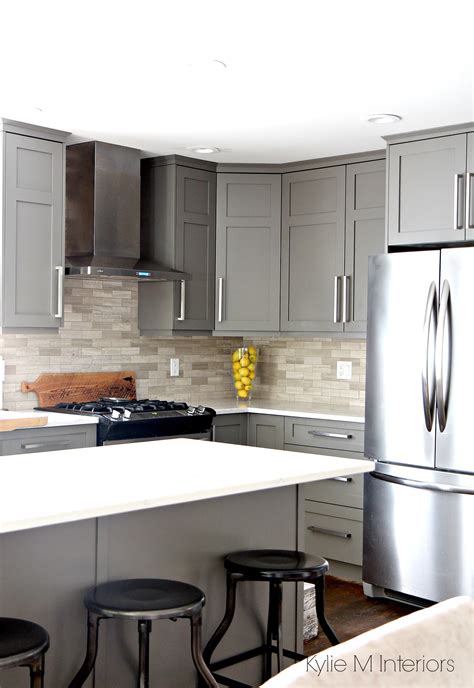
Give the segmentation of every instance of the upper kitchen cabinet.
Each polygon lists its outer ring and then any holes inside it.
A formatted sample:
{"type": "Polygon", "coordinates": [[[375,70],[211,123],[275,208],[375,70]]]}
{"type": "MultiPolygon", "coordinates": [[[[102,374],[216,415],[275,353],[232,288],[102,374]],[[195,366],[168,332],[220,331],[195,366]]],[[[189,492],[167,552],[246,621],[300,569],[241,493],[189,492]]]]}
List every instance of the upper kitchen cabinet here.
{"type": "Polygon", "coordinates": [[[216,181],[215,165],[178,156],[142,160],[141,233],[142,255],[189,274],[190,279],[173,282],[144,282],[139,284],[139,327],[142,334],[161,335],[210,333],[214,326],[215,233],[216,181]]]}
{"type": "Polygon", "coordinates": [[[472,239],[472,208],[467,207],[472,204],[469,192],[474,169],[471,152],[470,169],[465,168],[468,146],[472,152],[472,135],[465,130],[461,133],[454,133],[447,135],[434,135],[429,132],[420,132],[411,141],[399,142],[400,137],[388,137],[388,246],[462,242],[465,238],[472,239]]]}
{"type": "Polygon", "coordinates": [[[368,276],[368,256],[385,252],[385,159],[377,161],[346,165],[346,210],[345,233],[345,267],[343,279],[342,316],[345,332],[366,333],[368,276]]]}
{"type": "Polygon", "coordinates": [[[38,329],[59,327],[63,313],[64,237],[64,141],[68,133],[6,120],[0,120],[1,162],[1,227],[3,250],[2,265],[1,324],[4,331],[29,328],[38,329]]]}
{"type": "Polygon", "coordinates": [[[216,307],[215,332],[275,332],[279,330],[280,284],[281,174],[239,173],[219,173],[217,185],[216,277],[216,307]]]}

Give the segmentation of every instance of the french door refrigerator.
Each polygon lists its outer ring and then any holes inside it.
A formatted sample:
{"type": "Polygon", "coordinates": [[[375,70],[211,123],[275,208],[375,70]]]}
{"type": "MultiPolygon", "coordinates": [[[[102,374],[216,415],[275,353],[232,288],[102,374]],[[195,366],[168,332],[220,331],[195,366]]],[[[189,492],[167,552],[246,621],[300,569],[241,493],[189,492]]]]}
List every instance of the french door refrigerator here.
{"type": "Polygon", "coordinates": [[[376,461],[374,471],[364,478],[364,503],[363,581],[365,594],[393,598],[423,605],[425,601],[437,601],[461,594],[474,596],[474,248],[469,247],[379,255],[369,258],[369,289],[366,394],[365,455],[376,461]]]}

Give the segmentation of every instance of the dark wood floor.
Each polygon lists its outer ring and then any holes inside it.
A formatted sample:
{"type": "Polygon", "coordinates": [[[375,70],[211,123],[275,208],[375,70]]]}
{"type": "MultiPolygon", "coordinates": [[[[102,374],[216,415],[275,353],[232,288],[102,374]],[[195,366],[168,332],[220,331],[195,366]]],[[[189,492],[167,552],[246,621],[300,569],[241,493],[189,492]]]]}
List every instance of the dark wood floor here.
{"type": "MultiPolygon", "coordinates": [[[[340,640],[344,641],[387,622],[415,611],[414,607],[390,601],[385,601],[368,598],[363,594],[362,585],[342,580],[331,576],[326,576],[326,617],[340,640]]],[[[323,632],[320,630],[318,637],[305,643],[305,655],[312,655],[330,646],[329,642],[323,632]]]]}

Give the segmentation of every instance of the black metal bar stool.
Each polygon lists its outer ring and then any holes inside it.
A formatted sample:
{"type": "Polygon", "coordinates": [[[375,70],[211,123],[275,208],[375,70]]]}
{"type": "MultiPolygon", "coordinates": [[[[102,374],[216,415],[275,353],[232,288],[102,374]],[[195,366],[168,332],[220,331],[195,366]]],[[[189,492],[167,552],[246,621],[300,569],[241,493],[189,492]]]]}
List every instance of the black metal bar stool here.
{"type": "Polygon", "coordinates": [[[328,563],[324,558],[307,554],[299,551],[277,550],[254,550],[233,553],[226,556],[224,563],[227,573],[227,585],[226,608],[222,621],[207,644],[203,654],[205,660],[218,683],[235,688],[252,688],[245,684],[217,673],[219,670],[258,656],[264,656],[262,683],[272,677],[272,656],[276,653],[278,673],[283,669],[283,657],[299,660],[305,659],[304,655],[282,648],[282,583],[305,581],[315,585],[316,593],[316,606],[318,619],[321,626],[333,646],[340,643],[325,617],[324,600],[325,575],[329,567],[328,563]],[[211,658],[216,648],[229,628],[235,613],[237,583],[243,581],[265,581],[269,583],[269,601],[268,618],[265,644],[255,648],[212,663],[211,658]]]}
{"type": "Polygon", "coordinates": [[[203,659],[201,643],[202,609],[205,603],[205,597],[202,591],[193,585],[172,580],[160,579],[127,579],[100,584],[85,595],[84,603],[88,611],[87,653],[83,663],[68,688],[78,688],[83,685],[93,668],[96,660],[98,645],[99,622],[103,619],[117,618],[124,619],[133,619],[138,621],[139,649],[138,688],[149,688],[149,635],[151,631],[151,621],[165,619],[189,618],[191,625],[191,648],[192,658],[203,685],[213,688],[218,687],[203,659]]]}
{"type": "Polygon", "coordinates": [[[35,623],[21,619],[0,617],[0,670],[23,666],[29,667],[30,673],[30,688],[43,688],[44,672],[44,656],[49,647],[49,635],[43,627],[35,623]]]}

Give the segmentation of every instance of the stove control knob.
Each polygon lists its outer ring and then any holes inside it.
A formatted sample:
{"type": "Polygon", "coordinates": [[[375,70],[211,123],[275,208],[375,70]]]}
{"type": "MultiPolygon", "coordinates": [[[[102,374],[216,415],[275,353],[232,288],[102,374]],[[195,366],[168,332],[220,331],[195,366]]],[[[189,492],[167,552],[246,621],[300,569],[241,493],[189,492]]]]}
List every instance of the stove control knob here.
{"type": "Polygon", "coordinates": [[[121,413],[117,409],[113,409],[112,411],[111,418],[115,420],[117,420],[121,418],[121,413]]]}
{"type": "Polygon", "coordinates": [[[189,406],[187,410],[187,414],[190,415],[195,415],[196,413],[197,412],[195,407],[191,406],[189,406]]]}
{"type": "Polygon", "coordinates": [[[205,414],[206,412],[206,410],[204,406],[200,405],[197,408],[197,413],[200,414],[205,414]]]}
{"type": "Polygon", "coordinates": [[[129,409],[125,409],[123,413],[123,418],[124,420],[128,420],[130,419],[132,414],[130,410],[129,409]]]}

